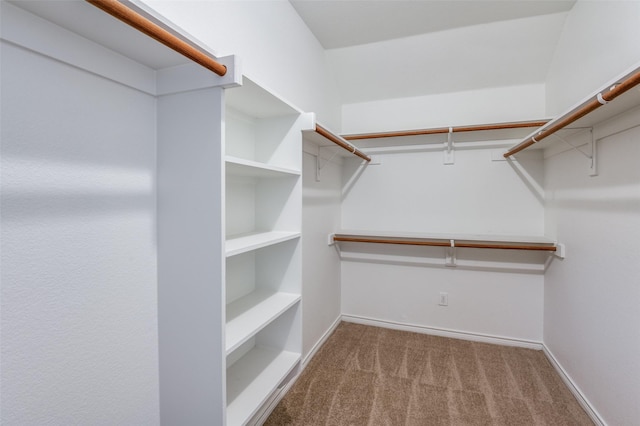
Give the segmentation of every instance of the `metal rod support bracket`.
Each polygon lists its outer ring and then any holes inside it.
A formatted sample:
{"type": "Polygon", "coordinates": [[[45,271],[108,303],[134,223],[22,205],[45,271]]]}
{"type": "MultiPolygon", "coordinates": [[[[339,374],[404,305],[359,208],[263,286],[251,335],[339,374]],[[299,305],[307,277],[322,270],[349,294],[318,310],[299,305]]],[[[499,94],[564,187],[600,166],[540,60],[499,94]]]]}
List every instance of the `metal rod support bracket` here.
{"type": "Polygon", "coordinates": [[[446,148],[444,152],[444,159],[443,164],[450,165],[454,164],[455,160],[454,150],[453,137],[453,127],[449,127],[448,137],[446,144],[445,143],[446,148]]]}
{"type": "Polygon", "coordinates": [[[450,247],[446,247],[445,262],[445,266],[452,267],[453,267],[457,266],[456,259],[456,251],[455,242],[452,238],[450,241],[450,247]]]}

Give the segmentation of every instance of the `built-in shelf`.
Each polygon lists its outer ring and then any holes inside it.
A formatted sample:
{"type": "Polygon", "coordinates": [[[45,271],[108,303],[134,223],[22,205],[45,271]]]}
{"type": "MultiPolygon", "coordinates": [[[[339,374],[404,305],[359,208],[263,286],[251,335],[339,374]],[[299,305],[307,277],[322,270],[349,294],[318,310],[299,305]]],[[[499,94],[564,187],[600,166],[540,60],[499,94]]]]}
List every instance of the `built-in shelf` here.
{"type": "Polygon", "coordinates": [[[278,178],[294,176],[300,176],[301,174],[300,170],[296,170],[283,167],[276,166],[254,161],[231,156],[226,156],[226,169],[227,175],[232,176],[262,178],[278,178]]]}
{"type": "Polygon", "coordinates": [[[227,319],[226,326],[226,353],[228,354],[237,348],[269,324],[275,319],[288,309],[297,303],[302,297],[298,294],[270,291],[256,291],[227,305],[226,312],[227,319]]]}
{"type": "Polygon", "coordinates": [[[281,351],[266,347],[257,346],[227,369],[227,426],[243,425],[251,419],[283,380],[294,368],[300,359],[300,353],[281,351]]]}
{"type": "Polygon", "coordinates": [[[229,257],[283,242],[298,238],[300,237],[300,232],[274,231],[267,232],[264,232],[245,234],[229,237],[226,241],[226,256],[229,257]]]}

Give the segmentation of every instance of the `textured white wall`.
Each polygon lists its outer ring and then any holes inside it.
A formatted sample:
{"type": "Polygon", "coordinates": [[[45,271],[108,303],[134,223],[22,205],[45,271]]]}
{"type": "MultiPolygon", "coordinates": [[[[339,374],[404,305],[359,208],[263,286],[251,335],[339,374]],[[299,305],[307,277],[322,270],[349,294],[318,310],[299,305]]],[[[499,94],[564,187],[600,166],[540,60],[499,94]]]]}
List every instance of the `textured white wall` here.
{"type": "Polygon", "coordinates": [[[343,122],[342,132],[346,134],[423,128],[529,120],[545,118],[544,84],[527,85],[492,88],[449,93],[346,104],[342,106],[343,122]]]}
{"type": "Polygon", "coordinates": [[[324,50],[288,1],[284,0],[258,1],[173,1],[143,0],[147,4],[216,51],[219,56],[238,55],[242,62],[242,72],[253,80],[266,87],[306,112],[315,112],[321,122],[338,130],[340,126],[339,94],[331,71],[328,67],[324,50]]]}
{"type": "MultiPolygon", "coordinates": [[[[369,165],[343,199],[342,224],[344,229],[354,229],[403,232],[532,235],[543,235],[543,195],[539,192],[542,182],[542,158],[533,156],[526,164],[532,180],[528,184],[507,161],[491,161],[491,149],[457,150],[455,165],[443,165],[443,151],[379,155],[382,165],[369,165]]],[[[419,258],[433,256],[440,259],[438,266],[403,265],[393,261],[343,262],[342,273],[343,313],[352,315],[407,324],[539,342],[542,338],[543,276],[540,271],[536,274],[508,271],[513,260],[504,252],[491,260],[505,263],[492,271],[479,257],[487,253],[478,250],[465,253],[482,268],[444,268],[444,250],[433,253],[417,249],[408,255],[419,258]],[[440,291],[449,292],[449,308],[437,306],[440,291]]],[[[385,253],[398,254],[399,249],[386,245],[385,253]]]]}
{"type": "MultiPolygon", "coordinates": [[[[340,227],[341,168],[333,162],[325,163],[326,158],[321,159],[323,166],[320,182],[316,181],[316,157],[304,151],[303,158],[303,225],[302,229],[303,255],[303,360],[341,314],[340,273],[340,265],[338,256],[334,248],[327,245],[327,236],[340,227]]],[[[317,146],[308,144],[305,151],[316,152],[317,146]]],[[[322,154],[328,154],[325,149],[322,154]]]]}
{"type": "Polygon", "coordinates": [[[549,69],[546,81],[546,111],[552,116],[562,112],[597,90],[614,78],[640,62],[640,1],[589,1],[579,0],[574,6],[567,17],[564,29],[558,41],[554,57],[549,69]]]}
{"type": "Polygon", "coordinates": [[[155,99],[143,93],[38,54],[3,42],[2,47],[2,300],[2,397],[1,424],[14,425],[58,424],[124,424],[148,425],[159,424],[158,344],[155,219],[155,99]]]}
{"type": "MultiPolygon", "coordinates": [[[[334,69],[344,103],[351,103],[455,92],[487,88],[524,85],[544,82],[548,66],[553,57],[553,46],[562,29],[566,13],[554,13],[533,17],[498,21],[487,24],[471,25],[418,35],[347,47],[327,50],[327,56],[334,69]]],[[[394,13],[389,16],[389,20],[398,19],[399,15],[394,13]]],[[[487,2],[485,10],[489,10],[494,6],[487,2]]],[[[438,4],[431,6],[437,10],[438,4]]]]}
{"type": "MultiPolygon", "coordinates": [[[[640,175],[638,167],[640,133],[637,128],[624,131],[631,124],[640,124],[640,116],[637,111],[593,129],[597,137],[620,131],[624,132],[603,139],[598,146],[598,176],[589,178],[586,160],[574,152],[566,152],[545,160],[546,232],[567,245],[567,259],[552,265],[545,277],[544,341],[546,345],[605,422],[612,425],[635,424],[640,416],[637,396],[640,392],[640,342],[638,306],[640,302],[640,267],[637,260],[640,256],[640,175]]],[[[560,113],[600,88],[609,81],[639,62],[640,54],[640,2],[620,1],[598,2],[578,1],[568,16],[547,80],[547,111],[552,114],[560,113]]]]}
{"type": "MultiPolygon", "coordinates": [[[[561,262],[554,262],[545,276],[545,293],[544,342],[608,425],[635,424],[640,416],[640,408],[637,397],[640,393],[640,311],[638,307],[640,303],[640,245],[637,240],[640,233],[640,170],[637,166],[637,160],[640,156],[640,126],[601,140],[598,146],[598,177],[589,177],[585,158],[570,150],[546,160],[547,221],[550,233],[554,233],[567,248],[567,257],[561,262]]],[[[640,125],[640,114],[636,113],[636,126],[640,125]]]]}
{"type": "Polygon", "coordinates": [[[507,161],[492,161],[492,150],[487,149],[459,150],[455,152],[455,165],[443,165],[443,151],[402,153],[377,155],[382,164],[368,166],[343,198],[342,225],[345,229],[370,229],[403,232],[486,234],[529,235],[543,235],[544,229],[543,196],[540,192],[542,183],[542,158],[533,159],[527,163],[531,178],[530,182],[520,178],[518,170],[507,161]]]}

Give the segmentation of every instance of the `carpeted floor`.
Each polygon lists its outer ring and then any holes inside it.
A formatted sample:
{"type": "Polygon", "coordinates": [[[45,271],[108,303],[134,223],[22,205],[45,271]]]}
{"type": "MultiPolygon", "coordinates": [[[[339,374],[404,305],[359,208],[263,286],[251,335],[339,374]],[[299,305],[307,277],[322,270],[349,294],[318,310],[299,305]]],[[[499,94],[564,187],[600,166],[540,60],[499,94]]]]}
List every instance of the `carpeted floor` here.
{"type": "Polygon", "coordinates": [[[342,322],[322,347],[265,423],[269,426],[296,425],[387,425],[391,426],[462,425],[593,425],[590,420],[541,351],[480,343],[342,322]]]}

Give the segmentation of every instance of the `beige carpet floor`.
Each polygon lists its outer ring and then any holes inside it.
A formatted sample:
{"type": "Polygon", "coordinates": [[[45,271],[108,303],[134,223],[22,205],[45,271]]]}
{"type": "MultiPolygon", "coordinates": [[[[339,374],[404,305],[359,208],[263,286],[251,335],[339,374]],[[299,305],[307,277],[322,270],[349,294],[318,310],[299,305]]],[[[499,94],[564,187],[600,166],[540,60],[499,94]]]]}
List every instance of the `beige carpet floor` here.
{"type": "Polygon", "coordinates": [[[342,322],[321,348],[265,423],[269,426],[296,425],[387,425],[391,426],[458,425],[593,425],[591,421],[541,351],[460,340],[342,322]]]}

